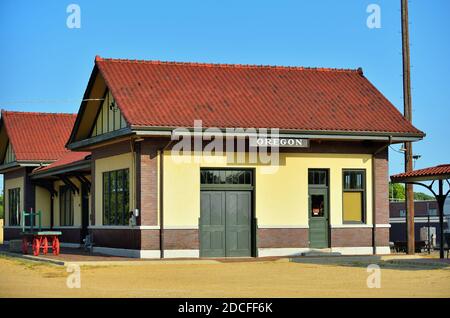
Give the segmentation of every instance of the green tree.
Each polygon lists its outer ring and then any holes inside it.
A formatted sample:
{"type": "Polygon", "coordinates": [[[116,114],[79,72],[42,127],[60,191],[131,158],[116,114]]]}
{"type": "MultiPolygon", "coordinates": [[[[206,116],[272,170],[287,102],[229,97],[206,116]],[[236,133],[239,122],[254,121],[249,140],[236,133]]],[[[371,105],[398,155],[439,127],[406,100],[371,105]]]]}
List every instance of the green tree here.
{"type": "Polygon", "coordinates": [[[435,200],[435,198],[434,197],[421,192],[414,192],[414,199],[417,200],[435,200]]]}
{"type": "MultiPolygon", "coordinates": [[[[390,200],[405,200],[405,188],[403,184],[399,183],[389,183],[389,196],[390,200]]],[[[414,192],[414,200],[432,200],[436,199],[432,196],[421,192],[414,192]]]]}
{"type": "Polygon", "coordinates": [[[403,184],[397,183],[389,183],[389,196],[392,201],[392,199],[397,200],[405,200],[405,188],[403,184]]]}

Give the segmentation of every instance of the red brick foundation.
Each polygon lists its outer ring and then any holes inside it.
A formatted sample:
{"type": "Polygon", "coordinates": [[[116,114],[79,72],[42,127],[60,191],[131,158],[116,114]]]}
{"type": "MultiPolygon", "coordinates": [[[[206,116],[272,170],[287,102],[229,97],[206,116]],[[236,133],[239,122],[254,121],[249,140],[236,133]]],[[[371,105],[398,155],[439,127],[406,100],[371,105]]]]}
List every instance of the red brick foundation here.
{"type": "Polygon", "coordinates": [[[368,247],[372,246],[372,227],[368,228],[331,228],[331,247],[368,247]]]}
{"type": "Polygon", "coordinates": [[[177,250],[182,249],[199,249],[199,230],[195,229],[171,229],[167,230],[164,230],[164,249],[170,250],[173,249],[177,250]]]}
{"type": "Polygon", "coordinates": [[[286,228],[282,229],[264,229],[257,229],[257,244],[258,248],[290,248],[307,247],[309,246],[308,237],[308,229],[290,229],[286,228]]]}
{"type": "Polygon", "coordinates": [[[55,227],[54,231],[61,231],[62,233],[60,240],[61,243],[82,244],[81,229],[82,228],[74,228],[72,229],[68,228],[64,228],[58,229],[60,228],[55,227]]]}
{"type": "Polygon", "coordinates": [[[21,228],[5,228],[3,229],[4,233],[4,241],[6,241],[20,239],[22,238],[20,234],[21,230],[21,228]]]}

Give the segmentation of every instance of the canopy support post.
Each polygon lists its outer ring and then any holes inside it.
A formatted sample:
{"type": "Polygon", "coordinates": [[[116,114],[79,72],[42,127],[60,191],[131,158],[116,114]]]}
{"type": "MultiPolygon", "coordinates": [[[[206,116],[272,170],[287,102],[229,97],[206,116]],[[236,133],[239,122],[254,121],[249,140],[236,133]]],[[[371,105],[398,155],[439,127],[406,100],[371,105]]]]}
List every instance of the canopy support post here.
{"type": "Polygon", "coordinates": [[[439,195],[437,196],[436,197],[438,205],[439,213],[440,233],[440,258],[443,259],[444,257],[444,223],[443,219],[444,211],[444,205],[448,191],[446,195],[443,194],[443,179],[439,180],[439,195]]]}
{"type": "MultiPolygon", "coordinates": [[[[438,194],[431,188],[434,183],[434,179],[430,186],[423,183],[414,181],[406,182],[405,183],[413,184],[422,186],[426,188],[431,192],[432,192],[437,202],[438,206],[439,219],[440,227],[440,258],[443,259],[444,257],[444,207],[445,201],[447,197],[450,193],[450,188],[445,195],[443,189],[443,188],[443,179],[438,179],[438,194]]],[[[448,179],[447,182],[448,184],[448,179]]]]}

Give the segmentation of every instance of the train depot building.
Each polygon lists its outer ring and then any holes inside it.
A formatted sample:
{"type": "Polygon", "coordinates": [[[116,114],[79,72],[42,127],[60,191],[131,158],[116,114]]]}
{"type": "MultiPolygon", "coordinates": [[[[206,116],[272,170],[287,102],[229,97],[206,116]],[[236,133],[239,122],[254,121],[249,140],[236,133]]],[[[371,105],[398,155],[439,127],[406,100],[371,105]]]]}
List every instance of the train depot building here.
{"type": "Polygon", "coordinates": [[[42,226],[62,231],[62,246],[80,247],[88,234],[95,252],[113,255],[147,258],[202,257],[253,257],[298,255],[313,250],[351,255],[389,253],[388,148],[389,144],[421,140],[425,134],[412,126],[401,114],[364,76],[362,70],[186,63],[107,59],[98,56],[77,115],[10,112],[3,110],[0,125],[0,172],[4,174],[5,241],[20,239],[21,223],[20,210],[42,211],[42,226]]]}

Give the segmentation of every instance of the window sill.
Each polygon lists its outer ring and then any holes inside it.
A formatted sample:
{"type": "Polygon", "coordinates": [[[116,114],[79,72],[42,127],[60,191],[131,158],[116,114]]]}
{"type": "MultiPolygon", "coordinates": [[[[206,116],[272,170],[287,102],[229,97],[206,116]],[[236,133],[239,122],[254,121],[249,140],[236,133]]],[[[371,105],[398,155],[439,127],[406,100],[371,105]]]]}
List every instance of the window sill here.
{"type": "Polygon", "coordinates": [[[67,225],[65,226],[53,226],[53,228],[58,229],[80,229],[83,227],[75,225],[71,226],[67,226],[67,225]]]}
{"type": "Polygon", "coordinates": [[[372,228],[373,226],[373,225],[357,223],[355,224],[345,224],[335,225],[331,225],[331,228],[372,228]]]}
{"type": "Polygon", "coordinates": [[[135,225],[137,226],[121,225],[92,225],[87,227],[89,228],[87,229],[92,229],[119,230],[134,230],[138,229],[142,230],[147,229],[159,229],[159,226],[150,226],[142,225],[144,226],[135,225]]]}

